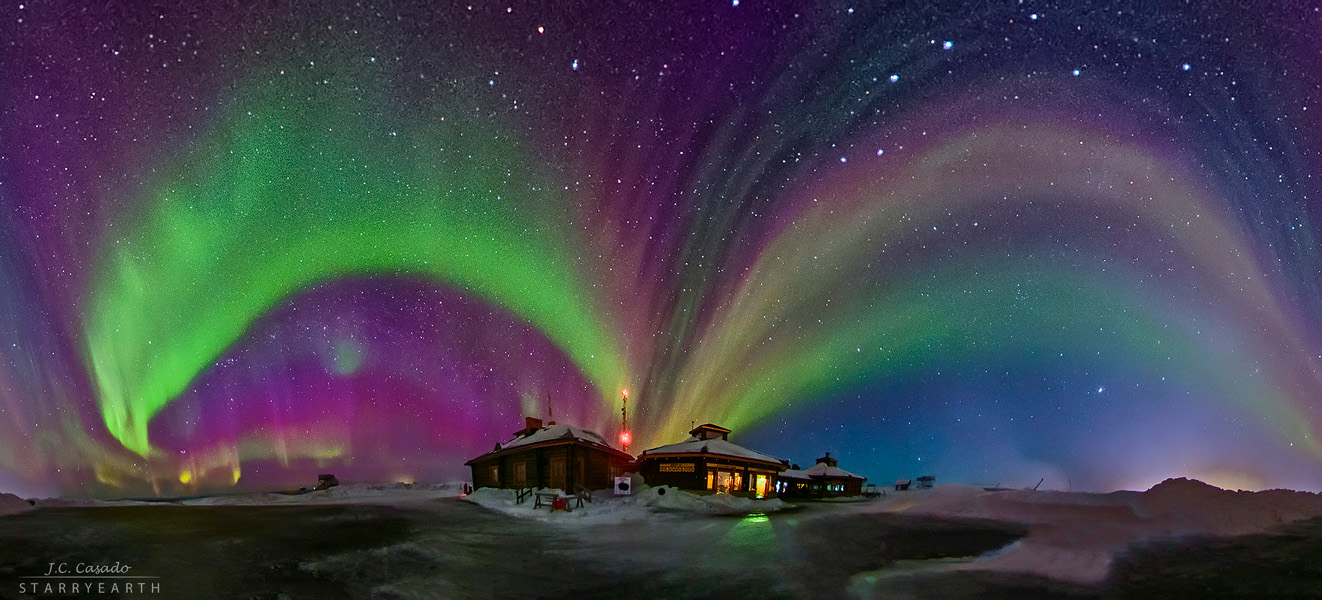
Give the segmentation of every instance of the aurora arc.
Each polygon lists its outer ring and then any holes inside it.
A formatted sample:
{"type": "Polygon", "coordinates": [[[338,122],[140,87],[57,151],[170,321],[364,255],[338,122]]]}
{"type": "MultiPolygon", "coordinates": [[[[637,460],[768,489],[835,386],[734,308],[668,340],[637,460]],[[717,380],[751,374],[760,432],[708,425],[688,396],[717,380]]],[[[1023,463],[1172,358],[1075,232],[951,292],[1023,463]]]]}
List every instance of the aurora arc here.
{"type": "Polygon", "coordinates": [[[519,211],[554,212],[557,199],[534,179],[512,141],[492,132],[474,136],[474,128],[419,127],[424,133],[400,135],[362,121],[330,124],[314,115],[347,111],[362,114],[363,106],[284,107],[265,105],[230,119],[220,144],[201,148],[199,161],[157,185],[146,213],[127,235],[109,242],[108,262],[91,293],[86,343],[103,417],[110,432],[129,449],[146,456],[151,450],[146,423],[242,335],[249,323],[286,297],[314,283],[353,274],[424,275],[489,299],[536,324],[595,381],[613,387],[623,380],[621,365],[563,246],[566,233],[528,225],[558,222],[552,218],[527,219],[519,211]]]}
{"type": "MultiPolygon", "coordinates": [[[[1217,202],[1192,173],[1141,144],[1112,142],[1094,128],[1055,123],[1039,116],[1034,123],[1013,118],[974,129],[938,135],[910,159],[879,166],[845,168],[797,192],[802,208],[793,226],[770,238],[699,346],[666,428],[677,429],[710,398],[723,398],[721,419],[738,427],[758,424],[785,410],[795,399],[827,396],[877,378],[891,377],[946,355],[952,360],[987,363],[1049,347],[1090,350],[1125,359],[1137,371],[1173,368],[1198,385],[1208,402],[1237,404],[1259,414],[1284,437],[1301,440],[1312,456],[1322,456],[1322,443],[1304,408],[1319,381],[1315,370],[1296,368],[1308,342],[1299,338],[1290,316],[1260,279],[1244,275],[1266,270],[1254,262],[1250,244],[1220,214],[1217,202]],[[1084,278],[1054,256],[1050,222],[1067,223],[1070,210],[1102,215],[1091,226],[1112,232],[1116,245],[1131,237],[1163,241],[1164,252],[1195,263],[1182,286],[1161,286],[1161,293],[1192,296],[1199,290],[1217,290],[1234,300],[1235,313],[1205,309],[1167,314],[1157,291],[1118,293],[1120,282],[1153,267],[1121,264],[1106,268],[1114,250],[1083,243],[1085,260],[1116,276],[1084,278]],[[1039,231],[1019,225],[1004,231],[992,213],[1030,206],[1000,201],[1006,195],[1062,199],[1043,209],[1039,231]],[[981,214],[983,234],[965,232],[960,261],[941,259],[939,238],[921,233],[961,221],[975,225],[981,214]],[[918,266],[887,260],[883,248],[928,248],[934,249],[918,255],[918,266]],[[1219,345],[1205,345],[1198,318],[1222,325],[1219,345]],[[1016,301],[1014,283],[1037,280],[1038,297],[1016,301]],[[884,278],[859,277],[853,266],[887,264],[884,278]],[[1062,178],[1079,164],[1106,167],[1082,179],[1062,178]],[[1270,381],[1252,380],[1254,357],[1263,357],[1270,381]],[[1001,252],[1007,231],[1021,247],[1010,256],[1001,252]],[[1090,331],[1111,332],[1099,340],[1090,331]]],[[[918,120],[910,129],[937,132],[940,124],[918,120]]],[[[1157,266],[1169,259],[1158,250],[1146,258],[1157,266]]],[[[867,163],[868,155],[853,156],[853,164],[867,163]]]]}

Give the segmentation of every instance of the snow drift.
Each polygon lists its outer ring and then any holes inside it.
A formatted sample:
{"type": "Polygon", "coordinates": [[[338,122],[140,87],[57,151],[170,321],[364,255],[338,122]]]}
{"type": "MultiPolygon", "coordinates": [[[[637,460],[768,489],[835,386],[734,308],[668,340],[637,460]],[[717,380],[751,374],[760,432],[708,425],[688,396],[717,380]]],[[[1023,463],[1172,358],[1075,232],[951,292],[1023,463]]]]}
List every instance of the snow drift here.
{"type": "MultiPolygon", "coordinates": [[[[794,506],[777,499],[754,499],[738,497],[727,494],[695,494],[667,486],[652,487],[641,485],[635,487],[636,494],[628,496],[613,496],[610,490],[602,490],[593,494],[594,502],[585,502],[580,509],[571,501],[570,511],[550,511],[548,507],[535,508],[535,499],[531,497],[520,504],[515,502],[515,490],[480,488],[462,499],[508,515],[550,522],[597,524],[652,518],[658,513],[673,513],[679,515],[742,515],[783,511],[794,506]]],[[[554,494],[559,490],[545,489],[539,493],[554,494]]]]}
{"type": "Polygon", "coordinates": [[[4,515],[20,513],[32,509],[33,505],[27,501],[13,494],[7,493],[0,493],[0,515],[4,515]]]}
{"type": "Polygon", "coordinates": [[[966,563],[947,565],[948,569],[974,569],[1034,574],[1058,580],[1094,585],[1106,578],[1116,555],[1143,541],[1183,536],[1234,536],[1264,532],[1287,523],[1322,515],[1322,495],[1286,490],[1254,492],[1223,490],[1198,481],[1181,478],[1169,479],[1144,492],[1121,491],[1104,494],[1023,490],[990,492],[972,486],[942,485],[926,490],[893,493],[882,501],[861,506],[859,510],[943,517],[986,519],[1027,525],[1030,534],[1007,547],[966,563]]]}

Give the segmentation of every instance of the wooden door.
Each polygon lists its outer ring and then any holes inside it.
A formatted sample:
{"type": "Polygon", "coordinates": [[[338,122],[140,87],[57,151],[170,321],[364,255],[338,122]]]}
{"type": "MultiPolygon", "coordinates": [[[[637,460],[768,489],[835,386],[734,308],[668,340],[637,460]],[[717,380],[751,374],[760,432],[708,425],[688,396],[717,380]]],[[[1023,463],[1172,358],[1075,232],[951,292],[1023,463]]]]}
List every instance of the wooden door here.
{"type": "Polygon", "coordinates": [[[566,487],[566,461],[565,457],[554,457],[549,460],[550,480],[550,487],[564,490],[566,487]]]}

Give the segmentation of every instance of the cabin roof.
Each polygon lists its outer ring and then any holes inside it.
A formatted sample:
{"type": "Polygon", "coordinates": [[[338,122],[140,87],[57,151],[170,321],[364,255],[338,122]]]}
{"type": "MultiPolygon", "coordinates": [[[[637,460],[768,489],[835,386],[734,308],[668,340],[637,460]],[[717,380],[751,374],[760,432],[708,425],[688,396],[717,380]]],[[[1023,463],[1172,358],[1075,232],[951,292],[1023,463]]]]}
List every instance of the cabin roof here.
{"type": "Polygon", "coordinates": [[[522,435],[500,445],[502,450],[563,438],[610,447],[604,438],[595,432],[579,428],[566,424],[557,424],[542,428],[530,434],[522,435]]]}
{"type": "Polygon", "coordinates": [[[831,477],[840,478],[848,478],[865,480],[865,477],[849,472],[834,466],[831,466],[824,462],[820,462],[809,468],[801,470],[787,470],[781,474],[781,478],[793,478],[802,479],[831,477]]]}
{"type": "Polygon", "coordinates": [[[727,440],[717,438],[703,439],[693,436],[683,442],[666,445],[643,451],[639,456],[640,460],[645,457],[654,457],[667,455],[690,454],[705,454],[737,458],[777,464],[786,464],[784,460],[742,447],[727,440]]]}
{"type": "Polygon", "coordinates": [[[563,443],[576,443],[592,446],[596,446],[613,453],[628,457],[628,455],[619,450],[614,448],[598,433],[565,424],[557,424],[539,429],[533,432],[517,436],[513,439],[497,445],[493,451],[471,460],[465,464],[470,464],[482,458],[520,448],[528,448],[536,446],[563,443]]]}

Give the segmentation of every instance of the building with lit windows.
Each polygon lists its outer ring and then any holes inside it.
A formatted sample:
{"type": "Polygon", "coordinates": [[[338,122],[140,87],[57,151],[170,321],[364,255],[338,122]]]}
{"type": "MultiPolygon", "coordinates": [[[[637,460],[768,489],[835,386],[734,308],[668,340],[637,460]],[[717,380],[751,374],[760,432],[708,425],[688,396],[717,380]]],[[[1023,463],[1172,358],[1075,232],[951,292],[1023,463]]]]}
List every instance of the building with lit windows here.
{"type": "Polygon", "coordinates": [[[729,441],[730,430],[711,424],[703,424],[690,431],[690,437],[684,441],[643,451],[637,459],[638,470],[648,484],[653,486],[666,485],[692,491],[704,491],[760,498],[774,496],[779,474],[789,467],[788,461],[745,448],[729,441]]]}
{"type": "Polygon", "coordinates": [[[857,496],[862,494],[865,477],[848,472],[838,467],[838,461],[830,456],[828,451],[825,456],[816,459],[816,464],[811,468],[802,470],[790,469],[780,475],[777,490],[781,497],[788,499],[811,499],[832,497],[857,496]]]}

